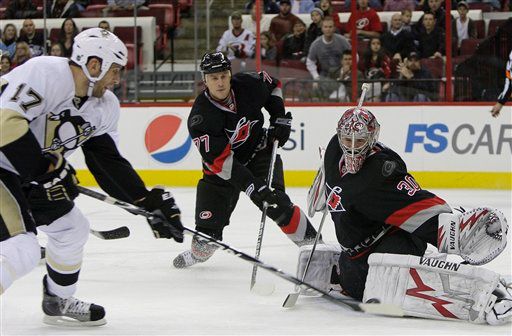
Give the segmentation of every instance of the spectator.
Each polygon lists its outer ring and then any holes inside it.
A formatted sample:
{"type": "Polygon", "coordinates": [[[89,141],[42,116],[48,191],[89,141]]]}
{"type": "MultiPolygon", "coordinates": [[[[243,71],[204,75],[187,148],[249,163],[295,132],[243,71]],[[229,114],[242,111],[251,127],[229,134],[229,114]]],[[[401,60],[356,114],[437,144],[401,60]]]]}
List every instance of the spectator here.
{"type": "Polygon", "coordinates": [[[12,0],[7,7],[5,13],[5,19],[19,19],[32,18],[36,18],[41,16],[37,9],[36,5],[30,0],[12,0]]]}
{"type": "MultiPolygon", "coordinates": [[[[351,50],[345,50],[342,55],[341,62],[341,66],[333,71],[334,72],[329,73],[329,77],[335,79],[339,84],[338,89],[334,91],[330,94],[329,99],[338,101],[343,102],[347,102],[352,101],[352,58],[351,50]]],[[[361,71],[357,70],[357,86],[359,89],[363,81],[364,77],[361,71]]]]}
{"type": "MultiPolygon", "coordinates": [[[[411,11],[414,11],[416,5],[414,0],[385,0],[385,3],[383,9],[385,11],[401,11],[405,9],[407,9],[411,11]]],[[[371,3],[369,5],[373,7],[371,3]]]]}
{"type": "Polygon", "coordinates": [[[75,22],[72,18],[68,18],[63,21],[60,29],[58,42],[60,42],[63,48],[64,56],[68,58],[71,56],[74,38],[78,33],[78,28],[75,22]]]}
{"type": "Polygon", "coordinates": [[[438,28],[435,24],[435,19],[432,13],[427,12],[422,16],[423,20],[422,23],[424,24],[414,38],[416,46],[421,58],[437,57],[441,57],[444,55],[445,47],[445,43],[444,30],[438,28]]]}
{"type": "Polygon", "coordinates": [[[306,14],[310,13],[313,8],[315,8],[315,4],[314,4],[313,0],[291,0],[291,13],[296,14],[306,14]]]}
{"type": "Polygon", "coordinates": [[[304,52],[306,33],[305,32],[306,28],[304,23],[301,19],[294,24],[293,29],[293,33],[288,35],[284,37],[283,42],[283,52],[282,59],[293,59],[298,60],[305,59],[306,55],[304,52]]]}
{"type": "Polygon", "coordinates": [[[278,15],[271,20],[270,28],[269,31],[273,33],[277,41],[281,40],[284,36],[292,32],[293,25],[300,19],[298,17],[291,13],[291,4],[290,0],[280,0],[280,11],[278,15]]]}
{"type": "Polygon", "coordinates": [[[378,79],[389,79],[391,74],[391,61],[382,48],[381,41],[377,36],[370,39],[369,49],[364,54],[359,64],[359,68],[364,74],[367,79],[371,80],[371,89],[367,97],[368,101],[372,101],[377,102],[381,100],[382,86],[382,82],[378,79]]]}
{"type": "Polygon", "coordinates": [[[2,54],[0,62],[0,76],[2,76],[8,73],[11,69],[11,65],[12,65],[10,57],[6,54],[2,54]]]}
{"type": "Polygon", "coordinates": [[[253,55],[255,44],[254,35],[249,31],[242,28],[242,19],[241,14],[238,10],[232,13],[231,18],[232,29],[226,30],[223,34],[215,51],[221,51],[231,60],[235,58],[245,58],[250,57],[253,55]]]}
{"type": "Polygon", "coordinates": [[[407,9],[405,9],[401,11],[401,15],[403,30],[411,32],[413,31],[412,26],[412,21],[411,23],[412,17],[412,11],[407,9]]]}
{"type": "Polygon", "coordinates": [[[260,34],[261,55],[261,59],[272,60],[276,60],[277,56],[277,50],[275,38],[272,33],[269,32],[269,31],[265,31],[260,34]]]}
{"type": "Polygon", "coordinates": [[[306,40],[304,50],[305,55],[307,55],[309,51],[310,46],[314,40],[318,37],[322,35],[322,30],[321,26],[323,18],[323,11],[319,8],[314,8],[311,12],[311,19],[312,21],[306,33],[306,40]]]}
{"type": "Polygon", "coordinates": [[[379,17],[375,9],[369,7],[368,4],[369,0],[358,0],[358,9],[355,15],[351,14],[345,30],[347,33],[344,35],[350,39],[350,34],[353,23],[355,19],[356,34],[360,38],[364,38],[379,37],[382,31],[382,25],[379,17]]]}
{"type": "MultiPolygon", "coordinates": [[[[264,7],[264,11],[261,13],[270,14],[278,14],[279,12],[279,7],[274,0],[262,0],[261,2],[262,2],[264,7]]],[[[255,0],[250,0],[250,1],[246,3],[245,8],[247,12],[251,12],[254,7],[255,0]]]]}
{"type": "Polygon", "coordinates": [[[60,42],[56,42],[51,45],[50,54],[50,56],[66,57],[64,55],[64,49],[60,42]]]}
{"type": "Polygon", "coordinates": [[[390,102],[402,101],[425,102],[432,101],[435,93],[436,88],[432,74],[425,69],[422,68],[419,56],[416,52],[412,52],[404,61],[405,62],[398,64],[399,78],[403,80],[390,87],[386,100],[390,102]]]}
{"type": "Polygon", "coordinates": [[[452,35],[455,43],[459,49],[462,41],[462,40],[470,38],[477,38],[477,34],[475,22],[467,16],[469,9],[468,4],[464,1],[460,1],[457,5],[457,10],[460,16],[452,22],[452,35]]]}
{"type": "Polygon", "coordinates": [[[111,28],[109,22],[105,20],[103,20],[99,22],[98,27],[102,29],[104,29],[110,32],[111,32],[111,28]]]}
{"type": "MultiPolygon", "coordinates": [[[[335,29],[334,22],[330,16],[328,17],[324,17],[322,24],[322,29],[323,35],[317,38],[311,45],[306,61],[307,68],[314,80],[326,80],[331,72],[339,67],[339,63],[342,55],[345,50],[350,50],[351,47],[347,39],[341,35],[335,33],[335,29]]],[[[320,96],[328,97],[332,90],[332,85],[320,86],[315,81],[314,89],[319,91],[320,96]]]]}
{"type": "Polygon", "coordinates": [[[16,49],[17,32],[16,28],[13,24],[7,23],[4,27],[2,38],[0,42],[0,50],[3,54],[7,54],[10,58],[12,62],[16,49]]]}
{"type": "Polygon", "coordinates": [[[45,43],[44,34],[41,32],[37,32],[34,23],[32,19],[25,19],[23,23],[22,29],[20,31],[20,37],[18,38],[18,42],[26,42],[29,46],[31,51],[32,57],[40,56],[44,54],[45,43]]]}
{"type": "Polygon", "coordinates": [[[80,8],[78,4],[73,0],[55,0],[51,1],[47,1],[47,5],[46,10],[50,18],[75,18],[80,16],[80,8]]]}
{"type": "MultiPolygon", "coordinates": [[[[443,31],[445,31],[445,19],[446,13],[444,9],[441,5],[442,5],[444,0],[428,0],[428,3],[430,10],[426,10],[422,17],[418,21],[413,27],[413,28],[417,33],[422,27],[423,16],[427,13],[431,13],[434,15],[436,27],[440,28],[443,31]]],[[[452,21],[454,20],[453,15],[450,20],[452,21]]]]}
{"type": "MultiPolygon", "coordinates": [[[[255,37],[256,35],[256,7],[252,6],[250,13],[250,19],[248,20],[243,20],[242,23],[242,28],[243,28],[252,32],[255,37]]],[[[268,16],[264,15],[264,11],[260,11],[260,32],[262,32],[268,30],[270,26],[270,22],[271,20],[268,16]]]]}
{"type": "MultiPolygon", "coordinates": [[[[377,10],[381,10],[382,8],[382,4],[381,0],[370,0],[369,2],[369,6],[377,10]]],[[[345,0],[345,10],[347,11],[351,11],[351,0],[345,0]]],[[[386,1],[388,0],[384,0],[386,1]]]]}
{"type": "Polygon", "coordinates": [[[323,11],[324,17],[324,18],[329,16],[332,17],[335,27],[338,33],[342,33],[343,31],[343,26],[340,21],[340,19],[338,13],[334,8],[332,4],[331,0],[320,0],[318,7],[323,11]]]}
{"type": "Polygon", "coordinates": [[[413,36],[411,32],[404,29],[402,19],[402,15],[396,12],[391,19],[391,23],[389,31],[384,33],[381,39],[383,48],[386,52],[391,58],[400,62],[415,49],[414,44],[414,40],[413,36]]]}
{"type": "Polygon", "coordinates": [[[16,51],[13,60],[12,68],[16,67],[23,64],[24,63],[29,59],[32,57],[32,56],[29,45],[26,42],[22,41],[24,42],[18,42],[16,45],[16,51]]]}
{"type": "Polygon", "coordinates": [[[107,6],[103,9],[103,13],[106,15],[111,11],[133,10],[136,5],[137,10],[138,9],[148,9],[148,7],[144,6],[146,0],[107,0],[107,6]]]}

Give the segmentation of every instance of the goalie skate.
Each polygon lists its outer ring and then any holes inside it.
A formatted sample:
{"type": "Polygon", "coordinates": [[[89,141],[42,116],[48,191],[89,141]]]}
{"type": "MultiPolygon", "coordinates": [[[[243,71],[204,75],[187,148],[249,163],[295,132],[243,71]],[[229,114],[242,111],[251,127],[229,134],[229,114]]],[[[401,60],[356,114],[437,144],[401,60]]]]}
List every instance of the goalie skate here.
{"type": "Polygon", "coordinates": [[[211,245],[206,241],[199,240],[197,237],[193,237],[191,249],[181,253],[173,260],[173,264],[175,268],[184,268],[189,267],[198,263],[204,262],[210,258],[218,247],[211,245]]]}
{"type": "Polygon", "coordinates": [[[98,326],[106,324],[104,307],[82,301],[73,297],[65,299],[57,296],[50,293],[47,287],[47,275],[43,278],[43,297],[42,308],[45,315],[43,321],[44,323],[52,325],[79,326],[98,326]]]}

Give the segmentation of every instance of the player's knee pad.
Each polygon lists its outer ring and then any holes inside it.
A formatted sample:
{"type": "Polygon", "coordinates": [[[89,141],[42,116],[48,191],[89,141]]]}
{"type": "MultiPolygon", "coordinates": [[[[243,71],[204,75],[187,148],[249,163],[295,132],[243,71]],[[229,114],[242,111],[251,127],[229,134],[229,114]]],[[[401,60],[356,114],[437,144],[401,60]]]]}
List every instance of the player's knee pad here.
{"type": "Polygon", "coordinates": [[[38,265],[40,257],[40,248],[35,234],[30,232],[28,233],[19,234],[8,239],[0,242],[0,293],[6,290],[16,280],[27,274],[38,265]]]}
{"type": "Polygon", "coordinates": [[[79,270],[81,265],[83,254],[83,248],[88,239],[90,226],[87,219],[76,206],[71,211],[53,222],[47,226],[39,227],[39,229],[46,233],[48,237],[48,242],[46,246],[46,257],[47,263],[56,271],[74,272],[79,270]]]}
{"type": "Polygon", "coordinates": [[[494,259],[505,249],[507,242],[508,224],[506,219],[502,212],[496,209],[488,207],[483,207],[472,209],[467,211],[455,209],[453,213],[444,213],[439,215],[439,224],[438,247],[440,252],[459,255],[465,260],[473,265],[479,265],[484,264],[494,259]]]}
{"type": "Polygon", "coordinates": [[[298,206],[293,206],[282,213],[281,221],[276,221],[281,230],[286,234],[289,239],[299,246],[302,246],[307,244],[311,244],[315,237],[317,233],[316,229],[314,228],[305,214],[298,206]]]}
{"type": "Polygon", "coordinates": [[[506,321],[507,308],[506,304],[508,299],[498,301],[495,291],[499,288],[500,278],[499,274],[483,268],[432,258],[403,255],[373,253],[368,260],[369,270],[365,285],[363,302],[372,301],[400,306],[404,311],[406,315],[419,317],[439,319],[457,319],[469,321],[475,323],[485,323],[488,319],[488,314],[497,308],[496,320],[506,321]]]}
{"type": "Polygon", "coordinates": [[[238,196],[239,192],[235,190],[232,186],[226,185],[221,185],[205,181],[203,179],[198,182],[195,216],[196,225],[203,232],[213,236],[215,234],[217,239],[221,236],[223,228],[228,225],[230,216],[238,200],[238,196]]]}
{"type": "MultiPolygon", "coordinates": [[[[333,285],[332,276],[333,272],[338,273],[338,258],[339,260],[341,250],[339,245],[323,244],[317,244],[309,265],[304,281],[305,282],[324,291],[328,291],[333,285]]],[[[302,280],[313,245],[305,245],[300,248],[299,253],[297,271],[297,278],[302,280]]],[[[315,293],[303,288],[302,292],[306,294],[315,293]]]]}

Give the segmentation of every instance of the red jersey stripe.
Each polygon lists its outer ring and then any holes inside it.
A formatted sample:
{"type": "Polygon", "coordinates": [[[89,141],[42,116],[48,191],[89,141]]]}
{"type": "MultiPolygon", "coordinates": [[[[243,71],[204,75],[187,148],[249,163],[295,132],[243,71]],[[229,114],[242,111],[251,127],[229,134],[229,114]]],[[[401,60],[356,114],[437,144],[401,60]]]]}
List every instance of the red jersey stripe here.
{"type": "Polygon", "coordinates": [[[436,197],[425,199],[409,205],[396,211],[388,217],[385,221],[388,224],[396,226],[400,226],[404,223],[410,218],[416,214],[422,211],[432,207],[445,204],[446,202],[442,199],[436,196],[436,197]]]}

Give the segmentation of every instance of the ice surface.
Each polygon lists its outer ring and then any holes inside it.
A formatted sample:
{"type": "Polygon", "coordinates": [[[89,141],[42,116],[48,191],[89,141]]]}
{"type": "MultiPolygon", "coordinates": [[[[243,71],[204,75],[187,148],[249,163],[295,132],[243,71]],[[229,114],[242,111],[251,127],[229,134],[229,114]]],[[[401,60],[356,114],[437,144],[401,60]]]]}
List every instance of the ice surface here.
{"type": "MultiPolygon", "coordinates": [[[[0,298],[0,335],[162,335],[195,334],[211,335],[226,334],[289,334],[310,335],[327,334],[348,335],[352,334],[477,335],[512,335],[512,324],[496,327],[459,322],[427,320],[416,318],[386,318],[352,312],[320,298],[300,297],[295,308],[287,310],[280,307],[287,294],[293,291],[293,285],[262,269],[258,270],[258,281],[276,284],[276,290],[271,296],[258,296],[249,291],[252,265],[223,251],[219,251],[207,262],[181,271],[172,267],[172,259],[181,251],[189,248],[190,236],[183,245],[167,240],[155,240],[144,219],[85,196],[80,196],[76,202],[90,220],[92,228],[105,231],[126,224],[132,232],[129,238],[112,241],[104,241],[92,236],[88,242],[78,290],[77,297],[103,305],[106,309],[108,322],[106,326],[87,328],[60,328],[43,324],[41,306],[41,280],[46,268],[41,266],[13,284],[0,298]]],[[[254,256],[260,217],[260,211],[243,194],[229,226],[224,230],[224,242],[254,256]]],[[[270,219],[266,225],[261,258],[264,262],[281,268],[294,275],[296,270],[297,249],[282,233],[270,219]]],[[[467,207],[489,205],[502,209],[510,222],[511,217],[511,191],[439,190],[432,190],[453,205],[461,204],[467,207]]],[[[193,228],[195,189],[181,188],[173,191],[182,210],[184,224],[193,228]]],[[[510,237],[509,245],[504,253],[485,267],[507,275],[511,275],[510,237]]],[[[307,189],[289,188],[289,194],[297,204],[304,206],[307,189]]],[[[335,242],[333,224],[324,224],[324,240],[335,242]]],[[[321,217],[318,213],[313,220],[314,226],[318,226],[321,217]]]]}

